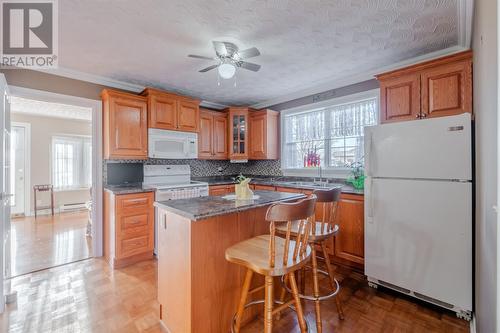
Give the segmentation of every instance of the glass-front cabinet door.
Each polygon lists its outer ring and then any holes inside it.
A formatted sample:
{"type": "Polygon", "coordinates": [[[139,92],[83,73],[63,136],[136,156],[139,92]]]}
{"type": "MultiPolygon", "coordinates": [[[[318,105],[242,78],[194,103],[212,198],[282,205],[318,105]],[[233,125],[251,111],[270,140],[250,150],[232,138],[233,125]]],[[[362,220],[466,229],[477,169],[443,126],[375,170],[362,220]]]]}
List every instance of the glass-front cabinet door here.
{"type": "Polygon", "coordinates": [[[238,159],[243,160],[248,159],[248,108],[229,108],[229,112],[228,112],[230,128],[229,139],[229,158],[233,160],[237,160],[238,159]]]}

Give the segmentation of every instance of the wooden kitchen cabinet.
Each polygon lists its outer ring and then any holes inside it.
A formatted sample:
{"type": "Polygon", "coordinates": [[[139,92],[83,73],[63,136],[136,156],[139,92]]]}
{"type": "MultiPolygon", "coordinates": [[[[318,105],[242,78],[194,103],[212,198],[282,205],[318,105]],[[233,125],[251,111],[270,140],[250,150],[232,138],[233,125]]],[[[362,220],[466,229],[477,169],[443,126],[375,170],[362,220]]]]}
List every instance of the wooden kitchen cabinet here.
{"type": "Polygon", "coordinates": [[[472,113],[472,51],[466,51],[382,74],[376,76],[380,83],[380,119],[382,123],[455,115],[467,112],[472,113]]]}
{"type": "Polygon", "coordinates": [[[380,82],[380,94],[381,98],[380,103],[381,110],[380,114],[381,122],[390,122],[419,119],[421,111],[420,102],[420,76],[416,74],[410,74],[385,80],[380,82]]]}
{"type": "Polygon", "coordinates": [[[225,195],[230,193],[234,193],[234,188],[235,190],[234,184],[225,184],[223,185],[213,185],[209,186],[209,195],[214,196],[225,195]]]}
{"type": "Polygon", "coordinates": [[[250,135],[249,146],[249,159],[261,160],[268,159],[279,159],[279,113],[271,110],[260,110],[258,111],[250,112],[249,117],[249,131],[250,135]]]}
{"type": "Polygon", "coordinates": [[[229,129],[228,134],[229,132],[229,147],[228,153],[229,159],[234,160],[248,160],[249,156],[248,147],[248,128],[249,108],[243,107],[231,107],[226,109],[228,116],[229,123],[228,125],[229,129]]]}
{"type": "Polygon", "coordinates": [[[276,191],[276,187],[275,186],[267,185],[253,184],[251,188],[253,190],[263,190],[272,191],[276,191]]]}
{"type": "Polygon", "coordinates": [[[340,202],[338,208],[339,210],[336,217],[336,223],[339,227],[339,231],[334,240],[333,252],[334,256],[333,260],[341,263],[354,265],[360,267],[364,266],[364,195],[359,195],[342,193],[340,202]]]}
{"type": "Polygon", "coordinates": [[[218,159],[223,160],[228,158],[227,129],[227,114],[224,112],[217,112],[204,109],[200,109],[200,128],[198,144],[198,157],[201,159],[218,159]]]}
{"type": "Polygon", "coordinates": [[[140,95],[147,97],[148,111],[148,128],[194,132],[199,132],[199,105],[200,101],[189,97],[173,94],[168,92],[152,88],[146,88],[140,95]]]}
{"type": "Polygon", "coordinates": [[[154,193],[150,192],[127,194],[115,194],[110,191],[105,191],[104,196],[104,256],[112,268],[120,268],[140,261],[149,259],[153,257],[154,243],[154,193]]]}
{"type": "Polygon", "coordinates": [[[147,151],[148,144],[147,129],[147,103],[144,97],[126,93],[105,89],[101,94],[103,105],[103,159],[147,159],[148,152],[147,151]]]}

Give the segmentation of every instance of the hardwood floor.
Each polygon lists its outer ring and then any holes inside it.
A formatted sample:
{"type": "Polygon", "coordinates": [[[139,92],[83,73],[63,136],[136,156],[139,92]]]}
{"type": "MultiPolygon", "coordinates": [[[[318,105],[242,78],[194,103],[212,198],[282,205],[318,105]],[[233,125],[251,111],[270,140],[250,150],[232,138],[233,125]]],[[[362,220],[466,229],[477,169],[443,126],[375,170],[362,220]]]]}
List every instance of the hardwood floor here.
{"type": "MultiPolygon", "coordinates": [[[[158,315],[158,304],[156,300],[157,280],[157,269],[156,260],[145,261],[125,268],[111,271],[103,259],[90,259],[79,262],[42,271],[11,279],[12,289],[18,291],[18,302],[7,306],[6,312],[0,316],[0,332],[7,332],[148,332],[161,332],[158,315]]],[[[338,320],[333,299],[322,306],[323,322],[323,332],[469,332],[468,323],[455,318],[453,314],[399,295],[391,291],[383,290],[375,290],[368,287],[362,275],[345,268],[337,268],[338,277],[342,279],[342,299],[346,318],[343,322],[338,320]]],[[[299,332],[294,315],[290,313],[285,315],[276,323],[274,332],[299,332]]],[[[262,332],[263,325],[258,319],[244,327],[242,332],[262,332]]],[[[307,301],[306,310],[310,324],[314,323],[313,306],[307,301]]]]}
{"type": "Polygon", "coordinates": [[[80,211],[57,214],[53,217],[49,215],[38,216],[36,220],[32,217],[13,218],[11,222],[11,257],[12,269],[11,276],[15,276],[39,270],[88,258],[92,256],[91,242],[91,238],[86,236],[87,215],[87,211],[80,211]]]}

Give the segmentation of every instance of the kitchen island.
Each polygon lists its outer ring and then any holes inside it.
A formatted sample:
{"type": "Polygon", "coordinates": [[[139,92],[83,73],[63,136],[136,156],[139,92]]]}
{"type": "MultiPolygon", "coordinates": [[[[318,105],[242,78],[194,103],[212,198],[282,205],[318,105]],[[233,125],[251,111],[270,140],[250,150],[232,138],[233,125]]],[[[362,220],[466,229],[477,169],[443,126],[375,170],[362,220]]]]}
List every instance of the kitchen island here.
{"type": "MultiPolygon", "coordinates": [[[[269,223],[265,221],[265,215],[269,205],[278,202],[294,201],[306,196],[300,193],[284,193],[269,191],[255,191],[258,199],[247,201],[226,200],[221,196],[213,196],[154,203],[158,210],[158,300],[160,304],[160,321],[170,333],[196,332],[213,333],[229,332],[232,318],[236,310],[245,274],[245,269],[237,265],[227,262],[225,258],[225,250],[232,245],[255,236],[269,233],[269,223]]],[[[246,312],[247,321],[261,309],[257,307],[246,312]]],[[[264,282],[256,278],[255,285],[264,282]]]]}

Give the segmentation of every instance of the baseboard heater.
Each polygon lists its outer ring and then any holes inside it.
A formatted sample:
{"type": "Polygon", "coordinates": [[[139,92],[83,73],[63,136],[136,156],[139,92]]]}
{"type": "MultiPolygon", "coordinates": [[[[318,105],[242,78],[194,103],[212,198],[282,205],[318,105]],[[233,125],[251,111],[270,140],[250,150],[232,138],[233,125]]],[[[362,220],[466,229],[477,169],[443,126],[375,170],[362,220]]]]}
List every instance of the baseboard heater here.
{"type": "Polygon", "coordinates": [[[59,212],[65,212],[81,210],[85,210],[86,209],[86,205],[83,201],[83,203],[72,203],[64,204],[59,207],[59,212]]]}

